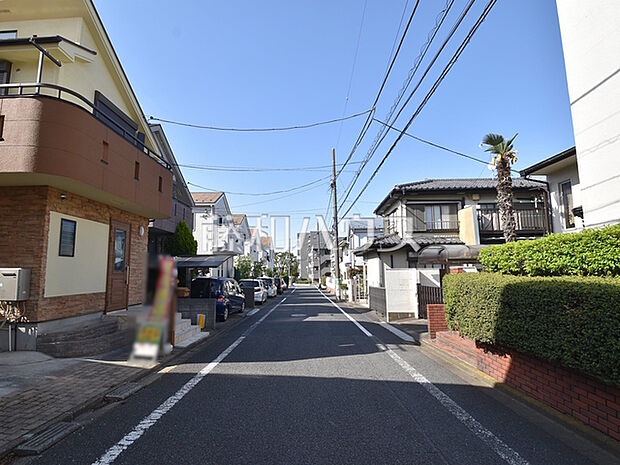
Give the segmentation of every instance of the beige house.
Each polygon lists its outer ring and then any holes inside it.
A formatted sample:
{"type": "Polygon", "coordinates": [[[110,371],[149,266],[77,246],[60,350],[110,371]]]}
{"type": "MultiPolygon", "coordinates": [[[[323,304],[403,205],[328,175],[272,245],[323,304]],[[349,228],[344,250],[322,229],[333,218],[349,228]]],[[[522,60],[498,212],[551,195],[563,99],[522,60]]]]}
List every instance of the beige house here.
{"type": "Polygon", "coordinates": [[[22,348],[35,348],[37,335],[63,327],[68,319],[98,315],[143,302],[144,294],[148,220],[171,216],[172,174],[169,164],[158,155],[152,133],[100,19],[91,0],[4,0],[0,17],[0,268],[30,269],[29,294],[19,305],[12,303],[12,308],[19,308],[19,329],[22,348]]]}

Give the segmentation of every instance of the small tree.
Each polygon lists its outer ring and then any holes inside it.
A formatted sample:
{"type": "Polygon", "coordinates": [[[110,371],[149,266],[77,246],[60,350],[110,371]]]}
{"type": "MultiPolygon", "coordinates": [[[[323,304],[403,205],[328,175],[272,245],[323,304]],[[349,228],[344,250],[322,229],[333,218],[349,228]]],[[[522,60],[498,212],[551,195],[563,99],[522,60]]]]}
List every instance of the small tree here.
{"type": "Polygon", "coordinates": [[[249,278],[253,270],[253,265],[251,257],[247,256],[240,256],[237,260],[236,266],[238,273],[239,279],[244,279],[249,278]]]}
{"type": "Polygon", "coordinates": [[[295,277],[298,276],[298,261],[294,254],[287,252],[280,252],[275,254],[274,261],[274,271],[280,276],[289,276],[289,264],[290,266],[290,271],[291,275],[295,277]]]}
{"type": "Polygon", "coordinates": [[[257,277],[262,276],[263,272],[264,265],[263,265],[262,261],[257,261],[253,263],[251,275],[252,274],[253,277],[257,277]]]}
{"type": "Polygon", "coordinates": [[[195,255],[197,251],[197,242],[194,238],[188,226],[185,221],[181,221],[177,226],[174,234],[167,239],[165,246],[167,253],[173,256],[190,255],[195,255]]]}
{"type": "Polygon", "coordinates": [[[504,236],[506,242],[511,242],[516,240],[516,226],[513,208],[513,199],[511,169],[511,165],[517,161],[516,155],[517,151],[513,146],[513,142],[517,136],[517,134],[507,141],[502,135],[490,133],[483,138],[482,144],[486,147],[485,151],[493,154],[492,163],[496,167],[498,176],[497,185],[497,200],[500,218],[500,223],[503,230],[504,236]]]}
{"type": "Polygon", "coordinates": [[[264,276],[272,277],[274,273],[273,274],[273,270],[267,267],[264,267],[263,272],[266,275],[264,276]]]}

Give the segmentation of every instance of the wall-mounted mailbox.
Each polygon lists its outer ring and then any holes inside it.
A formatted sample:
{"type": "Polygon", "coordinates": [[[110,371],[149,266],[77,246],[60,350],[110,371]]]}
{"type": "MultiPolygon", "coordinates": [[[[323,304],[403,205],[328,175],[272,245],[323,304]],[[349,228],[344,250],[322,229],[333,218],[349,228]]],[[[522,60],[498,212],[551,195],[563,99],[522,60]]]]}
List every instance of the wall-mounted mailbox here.
{"type": "Polygon", "coordinates": [[[27,268],[0,268],[0,301],[23,301],[29,299],[31,270],[27,268]]]}

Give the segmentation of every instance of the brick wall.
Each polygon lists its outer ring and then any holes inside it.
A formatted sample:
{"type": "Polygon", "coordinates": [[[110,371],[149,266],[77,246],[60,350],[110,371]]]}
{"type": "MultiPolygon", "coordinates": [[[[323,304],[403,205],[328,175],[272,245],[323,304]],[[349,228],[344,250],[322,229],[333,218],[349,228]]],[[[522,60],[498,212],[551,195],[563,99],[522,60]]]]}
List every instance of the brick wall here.
{"type": "Polygon", "coordinates": [[[43,186],[22,187],[0,187],[0,267],[28,267],[32,269],[31,286],[31,298],[27,303],[26,320],[32,322],[44,321],[102,311],[105,307],[105,293],[82,294],[47,298],[43,297],[45,282],[45,265],[47,253],[47,235],[49,228],[49,212],[54,211],[90,220],[109,224],[112,218],[128,223],[131,227],[129,291],[129,305],[138,304],[143,302],[147,261],[147,241],[148,219],[127,212],[104,204],[69,193],[65,193],[65,199],[60,199],[63,192],[55,188],[43,186]],[[144,229],[144,234],[140,237],[139,232],[141,225],[144,229]]]}
{"type": "MultiPolygon", "coordinates": [[[[436,337],[430,344],[466,362],[491,376],[495,379],[550,406],[615,439],[620,441],[620,386],[605,385],[595,379],[522,353],[479,343],[462,337],[457,332],[436,330],[436,337]]],[[[436,313],[443,312],[443,305],[436,305],[436,313]]],[[[443,319],[445,325],[445,313],[443,319]]]]}
{"type": "Polygon", "coordinates": [[[445,316],[444,308],[443,304],[427,304],[427,323],[429,335],[431,338],[435,338],[437,332],[444,331],[448,329],[445,316]]]}

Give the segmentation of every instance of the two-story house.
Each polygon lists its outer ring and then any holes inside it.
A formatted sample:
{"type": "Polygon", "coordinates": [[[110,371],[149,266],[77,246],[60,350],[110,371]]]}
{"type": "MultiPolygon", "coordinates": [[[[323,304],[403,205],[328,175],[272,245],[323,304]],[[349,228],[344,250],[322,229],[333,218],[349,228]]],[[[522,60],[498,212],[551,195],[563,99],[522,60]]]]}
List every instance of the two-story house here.
{"type": "Polygon", "coordinates": [[[361,271],[364,264],[363,258],[353,252],[373,239],[384,235],[383,222],[383,218],[358,218],[350,219],[347,225],[347,232],[344,238],[340,242],[340,271],[343,279],[347,279],[351,277],[351,271],[361,271]]]}
{"type": "Polygon", "coordinates": [[[233,250],[240,255],[245,255],[251,257],[253,262],[258,259],[258,252],[256,246],[252,240],[251,232],[246,214],[232,214],[232,220],[235,230],[234,242],[232,244],[233,250]]]}
{"type": "Polygon", "coordinates": [[[236,235],[231,212],[225,193],[221,192],[192,192],[194,203],[193,213],[194,219],[193,235],[197,243],[197,255],[226,255],[230,257],[216,268],[210,269],[210,275],[218,277],[234,277],[234,257],[238,254],[234,251],[236,235]]]}
{"type": "Polygon", "coordinates": [[[149,224],[148,239],[148,251],[150,256],[155,257],[166,252],[166,242],[168,238],[174,234],[179,223],[183,221],[186,223],[190,230],[193,230],[193,214],[194,202],[192,196],[177,162],[171,147],[163,129],[160,124],[151,124],[150,127],[156,142],[159,154],[167,161],[172,168],[173,177],[172,180],[172,204],[169,217],[161,219],[152,219],[149,224]]]}
{"type": "Polygon", "coordinates": [[[524,169],[520,173],[523,177],[536,176],[544,176],[548,185],[550,202],[552,232],[576,232],[583,228],[583,211],[581,195],[581,186],[576,152],[576,148],[572,147],[524,169]]]}
{"type": "MultiPolygon", "coordinates": [[[[157,144],[103,25],[91,0],[7,0],[2,2],[0,24],[0,268],[17,268],[30,271],[29,290],[7,305],[19,313],[17,348],[36,348],[39,335],[100,316],[104,313],[144,302],[148,219],[169,217],[172,197],[172,174],[170,165],[157,153],[157,144]]],[[[17,277],[9,272],[6,279],[17,277]]]]}
{"type": "MultiPolygon", "coordinates": [[[[376,238],[354,251],[365,258],[369,286],[383,287],[385,269],[406,268],[444,267],[450,264],[476,262],[478,245],[498,243],[503,241],[496,198],[496,180],[489,178],[469,179],[430,179],[395,186],[375,210],[375,214],[383,216],[385,236],[376,238]]],[[[522,178],[514,178],[513,185],[515,218],[518,238],[532,238],[539,237],[549,232],[549,223],[547,202],[546,183],[522,178]]]]}

